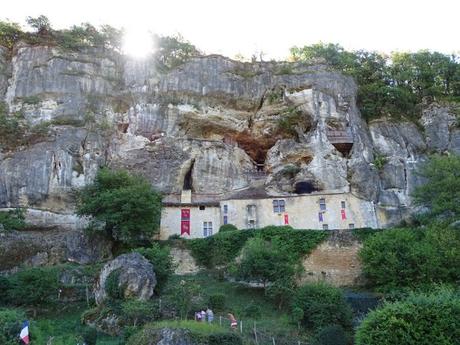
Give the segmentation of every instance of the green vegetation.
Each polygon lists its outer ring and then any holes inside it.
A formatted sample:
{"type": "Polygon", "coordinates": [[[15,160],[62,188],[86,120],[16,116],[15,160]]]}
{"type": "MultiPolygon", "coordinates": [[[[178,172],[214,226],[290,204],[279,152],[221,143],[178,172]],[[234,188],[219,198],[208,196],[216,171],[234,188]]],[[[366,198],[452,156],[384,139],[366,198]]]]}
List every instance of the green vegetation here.
{"type": "Polygon", "coordinates": [[[371,285],[375,286],[379,290],[387,291],[408,288],[415,288],[434,283],[456,283],[460,278],[460,233],[456,230],[441,224],[434,224],[424,229],[390,229],[376,233],[365,240],[362,248],[359,253],[363,266],[363,270],[371,285]]]}
{"type": "Polygon", "coordinates": [[[345,331],[342,326],[336,325],[330,325],[323,328],[315,334],[314,339],[312,345],[349,345],[349,337],[345,331]]]}
{"type": "Polygon", "coordinates": [[[374,155],[374,159],[373,163],[377,170],[381,171],[384,167],[388,160],[389,159],[385,156],[377,153],[374,155]]]}
{"type": "Polygon", "coordinates": [[[407,116],[417,120],[420,115],[418,105],[423,102],[442,101],[460,101],[460,64],[457,56],[423,50],[415,53],[393,53],[390,57],[378,53],[361,50],[352,52],[344,50],[340,45],[320,43],[308,46],[291,48],[291,60],[312,62],[320,60],[325,62],[332,68],[355,78],[359,87],[358,94],[358,105],[363,116],[368,120],[384,116],[391,116],[396,118],[407,116]]]}
{"type": "Polygon", "coordinates": [[[181,65],[189,59],[200,55],[200,53],[196,47],[189,42],[184,40],[184,39],[180,34],[175,36],[155,36],[155,45],[157,49],[155,55],[155,61],[158,69],[164,72],[167,72],[181,65]]]}
{"type": "Polygon", "coordinates": [[[448,156],[433,155],[422,168],[419,175],[425,179],[426,183],[418,187],[413,194],[414,202],[418,205],[427,207],[428,211],[420,217],[423,222],[427,222],[433,219],[458,219],[460,215],[460,156],[452,154],[448,156]]]}
{"type": "Polygon", "coordinates": [[[226,301],[226,297],[224,294],[220,293],[216,293],[209,296],[209,301],[208,303],[212,310],[213,309],[215,311],[222,311],[225,309],[226,301]]]}
{"type": "Polygon", "coordinates": [[[0,212],[0,231],[4,231],[19,230],[24,229],[26,225],[25,220],[24,210],[19,208],[13,210],[5,211],[0,212]]]}
{"type": "Polygon", "coordinates": [[[18,344],[18,335],[21,329],[22,321],[26,320],[25,314],[21,311],[16,309],[12,309],[0,308],[0,344],[5,345],[14,345],[18,344]]]}
{"type": "Polygon", "coordinates": [[[219,233],[221,232],[225,232],[238,230],[238,229],[235,225],[231,224],[226,224],[222,225],[219,229],[219,233]]]}
{"type": "Polygon", "coordinates": [[[158,295],[160,293],[170,277],[174,272],[175,266],[170,252],[170,248],[166,246],[161,247],[158,243],[153,243],[150,247],[144,248],[140,248],[133,250],[144,256],[148,260],[152,263],[156,275],[157,283],[155,290],[158,295]]]}
{"type": "Polygon", "coordinates": [[[298,136],[297,128],[299,128],[302,132],[306,132],[310,129],[311,125],[309,117],[304,114],[301,110],[295,107],[289,107],[285,113],[281,114],[278,123],[278,130],[286,134],[291,137],[297,138],[298,136]]]}
{"type": "Polygon", "coordinates": [[[301,230],[293,229],[289,226],[269,226],[261,229],[234,231],[219,233],[213,236],[202,239],[196,239],[185,242],[191,250],[192,254],[198,264],[210,268],[221,265],[228,265],[240,252],[247,240],[254,237],[257,237],[276,244],[286,255],[291,257],[295,262],[312,250],[328,236],[327,232],[314,230],[301,230]]]}
{"type": "Polygon", "coordinates": [[[301,322],[304,327],[310,330],[318,331],[324,327],[332,325],[338,325],[342,327],[346,330],[351,330],[352,322],[352,314],[351,309],[346,302],[340,289],[321,283],[302,286],[296,291],[293,299],[291,308],[293,317],[301,322]]]}
{"type": "Polygon", "coordinates": [[[124,290],[123,286],[119,286],[119,278],[121,273],[121,269],[116,269],[109,274],[105,282],[105,286],[104,286],[108,296],[112,301],[118,301],[123,299],[123,290],[124,290]]]}
{"type": "Polygon", "coordinates": [[[86,186],[79,191],[77,197],[77,215],[93,217],[88,230],[92,231],[103,232],[115,241],[126,244],[133,244],[150,241],[152,235],[158,232],[161,209],[161,195],[152,188],[149,182],[140,177],[131,175],[125,171],[112,171],[104,167],[98,173],[93,184],[86,186]]]}
{"type": "Polygon", "coordinates": [[[127,300],[121,304],[121,314],[125,323],[126,324],[131,325],[135,327],[139,324],[143,324],[159,319],[159,308],[156,302],[150,302],[135,300],[127,300]]]}
{"type": "Polygon", "coordinates": [[[458,344],[460,337],[460,298],[459,294],[447,289],[441,289],[437,292],[432,294],[413,294],[404,300],[386,304],[369,314],[358,328],[356,335],[356,345],[392,345],[396,344],[417,345],[429,345],[433,344],[446,345],[458,344]]]}

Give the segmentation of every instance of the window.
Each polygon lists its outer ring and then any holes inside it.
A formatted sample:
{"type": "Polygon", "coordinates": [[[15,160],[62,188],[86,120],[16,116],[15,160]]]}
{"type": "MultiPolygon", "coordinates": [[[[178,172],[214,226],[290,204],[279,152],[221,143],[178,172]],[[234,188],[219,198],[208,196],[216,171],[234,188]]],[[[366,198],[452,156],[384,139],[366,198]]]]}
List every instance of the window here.
{"type": "Polygon", "coordinates": [[[212,222],[203,222],[203,236],[205,237],[212,236],[213,232],[212,226],[212,222]]]}
{"type": "Polygon", "coordinates": [[[328,224],[323,224],[322,228],[324,229],[322,230],[328,230],[328,224]]]}
{"type": "Polygon", "coordinates": [[[326,203],[324,198],[321,198],[319,201],[320,210],[323,211],[327,210],[326,209],[326,203]]]}
{"type": "Polygon", "coordinates": [[[273,209],[274,213],[281,213],[285,212],[285,200],[273,200],[273,209]]]}
{"type": "Polygon", "coordinates": [[[226,214],[228,213],[228,205],[223,205],[223,213],[226,214]]]}
{"type": "Polygon", "coordinates": [[[341,201],[341,208],[344,209],[346,208],[346,204],[345,201],[341,201]]]}
{"type": "Polygon", "coordinates": [[[205,206],[201,205],[199,206],[199,210],[205,210],[205,206]]]}
{"type": "Polygon", "coordinates": [[[225,215],[223,217],[223,222],[224,224],[228,224],[228,217],[229,216],[225,215]]]}
{"type": "Polygon", "coordinates": [[[353,223],[350,223],[349,225],[349,229],[354,229],[355,227],[353,223]]]}
{"type": "Polygon", "coordinates": [[[249,220],[248,223],[248,228],[251,229],[255,229],[256,226],[255,221],[256,220],[249,220]]]}

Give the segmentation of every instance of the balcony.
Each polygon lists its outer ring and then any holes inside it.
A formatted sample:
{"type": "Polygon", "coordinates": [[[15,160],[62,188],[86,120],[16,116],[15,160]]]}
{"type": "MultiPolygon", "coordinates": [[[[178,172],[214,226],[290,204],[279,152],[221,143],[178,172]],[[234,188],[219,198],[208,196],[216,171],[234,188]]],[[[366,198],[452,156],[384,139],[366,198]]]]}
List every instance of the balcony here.
{"type": "Polygon", "coordinates": [[[330,143],[340,152],[345,156],[349,154],[353,145],[353,137],[350,127],[342,130],[326,130],[327,137],[330,143]]]}

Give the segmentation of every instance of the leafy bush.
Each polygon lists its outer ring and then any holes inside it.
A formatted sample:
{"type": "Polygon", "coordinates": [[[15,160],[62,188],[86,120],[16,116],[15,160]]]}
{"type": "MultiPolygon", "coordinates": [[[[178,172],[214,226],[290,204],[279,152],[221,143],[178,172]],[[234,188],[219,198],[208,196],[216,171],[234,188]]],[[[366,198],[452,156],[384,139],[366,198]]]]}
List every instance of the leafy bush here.
{"type": "Polygon", "coordinates": [[[222,225],[219,229],[219,232],[225,232],[238,230],[238,229],[235,225],[231,224],[226,224],[222,225]]]}
{"type": "Polygon", "coordinates": [[[18,272],[9,278],[11,286],[8,292],[9,299],[13,305],[35,306],[54,303],[57,297],[59,287],[57,270],[53,268],[30,268],[18,272]]]}
{"type": "Polygon", "coordinates": [[[215,311],[223,311],[225,308],[226,301],[226,297],[224,294],[218,293],[209,296],[209,306],[215,311]]]}
{"type": "Polygon", "coordinates": [[[0,214],[0,231],[2,227],[5,231],[15,230],[19,230],[23,229],[26,225],[25,221],[24,210],[18,208],[14,210],[5,211],[7,212],[1,211],[0,214]]]}
{"type": "Polygon", "coordinates": [[[457,345],[460,338],[460,295],[446,289],[440,289],[436,294],[414,294],[404,300],[386,304],[368,314],[356,331],[356,345],[391,345],[395,344],[416,345],[430,345],[434,344],[445,345],[457,345]]]}
{"type": "Polygon", "coordinates": [[[157,284],[155,288],[156,292],[160,293],[167,282],[169,278],[174,272],[175,266],[173,260],[173,258],[170,253],[170,248],[166,246],[162,247],[157,243],[153,243],[150,248],[139,248],[134,250],[142,255],[151,262],[154,267],[154,271],[157,279],[157,284]]]}
{"type": "Polygon", "coordinates": [[[208,340],[208,344],[211,345],[242,345],[243,343],[242,339],[238,334],[232,333],[227,333],[221,332],[223,333],[218,333],[210,334],[208,340]]]}
{"type": "Polygon", "coordinates": [[[116,241],[127,244],[134,244],[143,241],[148,241],[154,233],[158,233],[161,213],[161,195],[153,189],[149,182],[140,177],[131,175],[125,171],[114,171],[104,168],[99,170],[93,184],[86,186],[79,191],[77,197],[77,213],[81,216],[92,216],[92,221],[89,229],[93,231],[102,231],[116,241]]]}
{"type": "Polygon", "coordinates": [[[10,288],[11,287],[9,279],[5,277],[0,275],[0,305],[2,304],[6,304],[8,301],[8,291],[10,288]]]}
{"type": "Polygon", "coordinates": [[[15,309],[0,309],[0,344],[5,345],[18,345],[18,335],[21,329],[22,322],[26,319],[25,315],[22,311],[15,309]]]}
{"type": "Polygon", "coordinates": [[[448,156],[441,156],[437,155],[431,156],[429,160],[423,166],[419,174],[426,182],[422,185],[417,187],[413,194],[414,202],[418,205],[426,207],[430,210],[422,218],[426,223],[435,218],[447,218],[458,219],[460,215],[460,156],[453,154],[448,156]]]}
{"type": "Polygon", "coordinates": [[[180,34],[175,36],[156,36],[155,39],[156,50],[155,57],[157,68],[162,71],[166,72],[181,65],[189,59],[200,54],[196,47],[192,44],[184,39],[180,34]]]}
{"type": "Polygon", "coordinates": [[[119,281],[120,273],[121,273],[120,269],[116,269],[109,274],[105,282],[105,289],[109,298],[115,301],[120,300],[122,300],[124,296],[123,287],[119,285],[119,281]]]}
{"type": "Polygon", "coordinates": [[[350,307],[346,302],[340,289],[321,283],[304,285],[298,289],[295,294],[291,305],[291,309],[293,317],[302,323],[304,327],[310,330],[318,330],[326,326],[334,324],[339,325],[346,330],[351,330],[352,313],[350,307]]]}
{"type": "Polygon", "coordinates": [[[399,289],[405,287],[415,287],[436,282],[455,283],[460,277],[460,233],[449,227],[440,225],[433,225],[426,229],[392,229],[379,232],[366,239],[362,248],[359,253],[362,263],[364,272],[370,283],[382,290],[399,289]]]}
{"type": "Polygon", "coordinates": [[[315,335],[312,345],[348,345],[348,337],[345,331],[341,326],[337,325],[331,325],[323,328],[315,335]]]}
{"type": "Polygon", "coordinates": [[[246,317],[257,319],[258,319],[262,316],[262,312],[261,307],[257,304],[253,302],[252,302],[246,306],[243,310],[243,311],[242,315],[246,317]]]}
{"type": "Polygon", "coordinates": [[[87,327],[83,329],[82,333],[82,337],[85,344],[90,345],[96,345],[98,336],[97,332],[98,331],[94,328],[87,327]]]}
{"type": "Polygon", "coordinates": [[[122,317],[125,322],[134,326],[135,327],[140,324],[142,324],[156,320],[159,318],[159,304],[151,301],[129,300],[121,304],[122,317]]]}

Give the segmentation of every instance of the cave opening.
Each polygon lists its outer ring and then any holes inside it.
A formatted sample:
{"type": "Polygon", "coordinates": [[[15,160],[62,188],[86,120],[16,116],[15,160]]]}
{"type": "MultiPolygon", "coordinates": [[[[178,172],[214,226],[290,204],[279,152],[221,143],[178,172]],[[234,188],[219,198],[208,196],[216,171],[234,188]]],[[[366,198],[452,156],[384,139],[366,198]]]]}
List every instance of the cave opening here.
{"type": "Polygon", "coordinates": [[[319,190],[314,184],[308,181],[300,181],[302,182],[297,182],[294,187],[295,190],[293,191],[297,194],[308,194],[319,190]]]}
{"type": "Polygon", "coordinates": [[[183,188],[183,190],[192,190],[193,188],[193,179],[192,174],[194,166],[195,161],[193,159],[188,170],[184,177],[183,188]]]}

